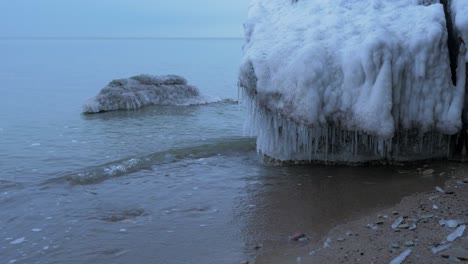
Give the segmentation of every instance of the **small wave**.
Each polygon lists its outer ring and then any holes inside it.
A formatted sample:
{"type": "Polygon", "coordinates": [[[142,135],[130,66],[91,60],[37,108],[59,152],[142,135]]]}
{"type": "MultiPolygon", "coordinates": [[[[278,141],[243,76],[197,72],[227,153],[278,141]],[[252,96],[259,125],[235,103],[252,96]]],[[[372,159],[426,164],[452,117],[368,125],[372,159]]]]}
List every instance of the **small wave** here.
{"type": "Polygon", "coordinates": [[[47,180],[44,184],[66,181],[75,185],[87,185],[96,184],[112,178],[125,176],[143,170],[149,170],[153,165],[173,163],[186,159],[198,159],[212,157],[220,154],[241,153],[255,151],[255,139],[251,138],[231,138],[227,139],[219,139],[207,144],[191,147],[176,149],[172,149],[160,152],[150,154],[139,157],[119,160],[96,166],[77,172],[67,173],[51,179],[47,180]]]}

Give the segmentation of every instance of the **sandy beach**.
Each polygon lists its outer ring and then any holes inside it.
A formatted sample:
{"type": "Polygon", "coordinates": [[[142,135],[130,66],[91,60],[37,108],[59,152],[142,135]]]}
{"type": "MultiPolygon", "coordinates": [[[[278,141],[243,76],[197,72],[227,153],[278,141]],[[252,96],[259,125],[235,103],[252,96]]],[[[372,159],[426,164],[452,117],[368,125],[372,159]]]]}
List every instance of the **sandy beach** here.
{"type": "Polygon", "coordinates": [[[378,209],[370,214],[365,214],[354,220],[336,226],[320,239],[316,241],[305,232],[292,237],[292,243],[304,244],[282,256],[267,254],[257,256],[254,263],[416,263],[455,263],[468,261],[468,233],[465,229],[468,218],[468,165],[460,163],[448,163],[444,170],[431,168],[430,163],[412,171],[400,170],[401,174],[420,174],[426,177],[447,177],[445,185],[437,186],[431,191],[418,193],[403,198],[400,203],[390,207],[378,209]]]}

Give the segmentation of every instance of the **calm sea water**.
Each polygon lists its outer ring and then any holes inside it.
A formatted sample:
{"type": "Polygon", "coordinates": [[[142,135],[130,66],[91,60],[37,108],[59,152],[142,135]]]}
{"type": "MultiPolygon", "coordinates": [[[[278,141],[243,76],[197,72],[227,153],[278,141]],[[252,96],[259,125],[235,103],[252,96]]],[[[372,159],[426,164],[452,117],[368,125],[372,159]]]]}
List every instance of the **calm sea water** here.
{"type": "Polygon", "coordinates": [[[238,99],[237,71],[242,53],[242,40],[223,39],[85,40],[3,40],[0,46],[0,263],[237,263],[245,259],[254,259],[256,254],[288,254],[288,249],[296,247],[287,241],[287,236],[295,232],[306,232],[317,239],[332,226],[359,213],[373,211],[376,207],[397,203],[402,196],[440,184],[441,179],[426,178],[422,181],[418,175],[400,175],[391,168],[298,167],[284,168],[264,166],[255,152],[255,139],[243,136],[244,113],[241,106],[233,103],[216,103],[198,106],[150,107],[134,111],[122,111],[87,116],[80,114],[82,102],[94,95],[111,80],[139,74],[178,74],[184,76],[204,94],[225,99],[238,99]]]}

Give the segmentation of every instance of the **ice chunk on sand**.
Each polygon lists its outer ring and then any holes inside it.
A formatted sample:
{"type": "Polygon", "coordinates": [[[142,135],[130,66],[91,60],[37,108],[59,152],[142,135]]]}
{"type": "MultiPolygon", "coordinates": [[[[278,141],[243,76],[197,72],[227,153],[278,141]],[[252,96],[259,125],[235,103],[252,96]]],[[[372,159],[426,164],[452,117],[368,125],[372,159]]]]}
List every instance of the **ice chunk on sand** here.
{"type": "Polygon", "coordinates": [[[439,220],[439,224],[442,226],[446,225],[447,226],[450,228],[455,228],[459,226],[461,224],[463,224],[463,221],[455,220],[445,220],[441,219],[443,220],[439,220]]]}
{"type": "Polygon", "coordinates": [[[447,241],[452,242],[457,239],[457,238],[462,236],[466,228],[466,225],[461,225],[463,226],[458,227],[454,232],[447,236],[447,241]]]}
{"type": "MultiPolygon", "coordinates": [[[[348,0],[326,1],[319,0],[297,1],[271,0],[252,0],[245,26],[245,37],[244,56],[238,81],[245,94],[253,129],[257,135],[258,151],[279,160],[303,160],[358,161],[374,159],[404,160],[446,156],[448,141],[443,135],[451,135],[460,131],[465,84],[465,63],[458,63],[456,86],[452,81],[444,7],[437,1],[396,0],[392,1],[372,0],[348,0]],[[420,153],[427,154],[423,157],[413,157],[420,153]]],[[[459,56],[458,61],[464,61],[464,56],[459,56]]]]}
{"type": "Polygon", "coordinates": [[[112,80],[107,86],[102,89],[98,95],[86,101],[82,108],[83,113],[94,113],[124,109],[136,109],[148,105],[184,105],[208,103],[211,99],[201,96],[199,90],[195,87],[187,84],[187,81],[182,77],[175,75],[158,76],[146,75],[139,75],[124,79],[112,80]]]}
{"type": "Polygon", "coordinates": [[[17,244],[20,244],[24,242],[25,241],[25,237],[20,237],[22,238],[19,238],[9,243],[13,245],[17,244]]]}
{"type": "Polygon", "coordinates": [[[399,264],[403,263],[406,258],[410,255],[412,251],[411,249],[408,249],[406,250],[397,257],[390,262],[390,264],[399,264]]]}
{"type": "MultiPolygon", "coordinates": [[[[457,33],[462,40],[465,43],[465,47],[468,43],[468,1],[464,0],[451,0],[451,10],[453,23],[457,32],[457,33]]],[[[466,54],[466,62],[468,62],[468,51],[466,54]]]]}
{"type": "Polygon", "coordinates": [[[401,216],[397,218],[391,226],[391,227],[394,231],[398,230],[398,226],[403,222],[404,218],[401,216]]]}

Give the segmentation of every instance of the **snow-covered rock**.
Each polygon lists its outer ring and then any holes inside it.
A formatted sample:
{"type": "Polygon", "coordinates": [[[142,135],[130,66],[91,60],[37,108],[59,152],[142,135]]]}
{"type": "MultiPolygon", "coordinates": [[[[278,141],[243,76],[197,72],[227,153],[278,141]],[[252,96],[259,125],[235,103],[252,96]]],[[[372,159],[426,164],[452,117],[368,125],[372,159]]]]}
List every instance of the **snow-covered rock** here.
{"type": "Polygon", "coordinates": [[[156,76],[148,75],[139,75],[124,79],[112,80],[108,85],[101,90],[98,95],[85,102],[82,108],[83,113],[95,113],[125,109],[136,109],[148,105],[185,105],[206,103],[210,100],[200,95],[198,88],[188,85],[186,80],[182,77],[175,75],[156,76]]]}
{"type": "MultiPolygon", "coordinates": [[[[456,134],[462,128],[461,115],[464,100],[466,72],[464,60],[465,49],[461,44],[457,63],[455,84],[452,80],[450,64],[446,18],[443,5],[437,0],[336,0],[332,1],[312,0],[252,0],[245,26],[244,58],[240,71],[239,82],[245,95],[250,114],[250,126],[257,137],[257,147],[260,152],[277,160],[313,161],[320,160],[347,162],[382,159],[399,160],[421,159],[446,156],[449,152],[450,135],[456,134]]],[[[464,32],[460,25],[465,25],[466,12],[460,15],[458,5],[465,7],[465,0],[453,0],[452,13],[456,14],[456,25],[458,32],[464,32]]]]}

